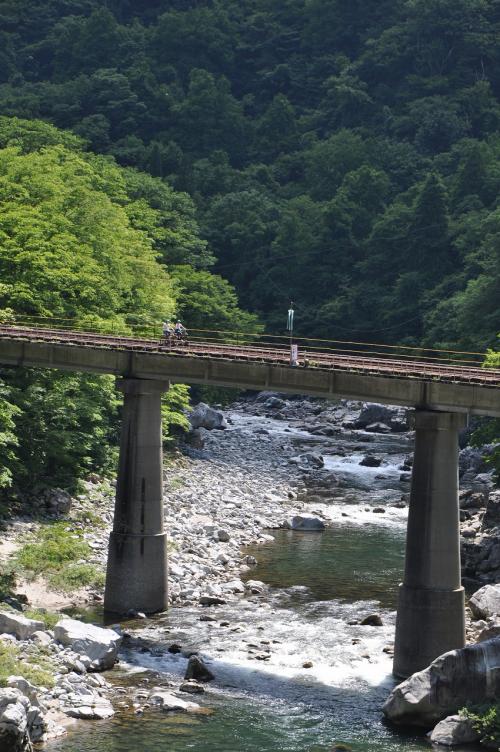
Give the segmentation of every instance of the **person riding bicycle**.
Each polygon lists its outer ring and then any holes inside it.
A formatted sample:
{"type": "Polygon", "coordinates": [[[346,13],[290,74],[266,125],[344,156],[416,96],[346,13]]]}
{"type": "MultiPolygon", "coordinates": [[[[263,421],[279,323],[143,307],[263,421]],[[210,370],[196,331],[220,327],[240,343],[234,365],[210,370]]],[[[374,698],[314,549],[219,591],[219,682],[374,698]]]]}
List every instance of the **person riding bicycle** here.
{"type": "Polygon", "coordinates": [[[175,325],[174,332],[177,338],[180,339],[185,339],[187,336],[187,331],[186,329],[178,319],[175,325]]]}
{"type": "Polygon", "coordinates": [[[162,322],[162,336],[165,338],[169,338],[172,334],[172,328],[169,320],[162,322]]]}

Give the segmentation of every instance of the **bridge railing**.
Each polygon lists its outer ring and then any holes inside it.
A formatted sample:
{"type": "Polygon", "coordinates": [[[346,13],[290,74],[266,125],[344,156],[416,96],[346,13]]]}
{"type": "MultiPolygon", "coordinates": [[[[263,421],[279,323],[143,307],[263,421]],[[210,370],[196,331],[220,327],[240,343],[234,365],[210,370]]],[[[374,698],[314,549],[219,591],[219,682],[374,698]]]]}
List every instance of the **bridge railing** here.
{"type": "MultiPolygon", "coordinates": [[[[294,336],[292,342],[298,346],[300,363],[321,364],[325,359],[340,355],[359,358],[391,360],[412,363],[423,362],[436,365],[453,365],[472,368],[483,366],[486,353],[440,348],[430,348],[418,346],[353,341],[294,336]]],[[[126,322],[114,320],[106,321],[90,316],[78,319],[52,317],[4,315],[0,319],[0,325],[37,330],[50,330],[62,332],[77,332],[129,340],[144,340],[150,342],[162,342],[162,324],[156,321],[131,319],[126,322]]],[[[207,345],[214,347],[243,348],[249,351],[255,349],[281,353],[290,351],[290,335],[246,331],[191,328],[189,332],[189,346],[200,348],[207,345]]]]}

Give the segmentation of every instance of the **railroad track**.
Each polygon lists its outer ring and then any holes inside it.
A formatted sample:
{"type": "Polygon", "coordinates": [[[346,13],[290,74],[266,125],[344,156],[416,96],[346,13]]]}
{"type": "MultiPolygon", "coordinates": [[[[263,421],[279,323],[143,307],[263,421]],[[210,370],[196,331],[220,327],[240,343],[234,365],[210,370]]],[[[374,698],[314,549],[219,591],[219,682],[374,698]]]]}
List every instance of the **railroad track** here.
{"type": "MultiPolygon", "coordinates": [[[[91,332],[5,325],[0,325],[0,339],[10,339],[99,348],[158,353],[182,357],[191,356],[210,358],[222,358],[237,361],[253,361],[289,365],[290,354],[288,348],[265,345],[238,345],[200,341],[169,345],[158,339],[103,334],[91,332]]],[[[390,376],[396,378],[420,378],[467,384],[475,383],[485,386],[500,388],[500,369],[484,369],[480,367],[457,365],[420,360],[405,360],[395,356],[377,357],[307,350],[306,346],[300,347],[298,367],[309,367],[358,373],[390,376]]]]}

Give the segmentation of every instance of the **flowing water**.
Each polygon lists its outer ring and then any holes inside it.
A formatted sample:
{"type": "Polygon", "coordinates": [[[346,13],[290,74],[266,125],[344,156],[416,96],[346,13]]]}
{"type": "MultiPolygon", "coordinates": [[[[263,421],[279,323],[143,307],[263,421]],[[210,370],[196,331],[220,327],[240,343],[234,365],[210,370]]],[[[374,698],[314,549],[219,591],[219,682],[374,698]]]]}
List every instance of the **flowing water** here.
{"type": "MultiPolygon", "coordinates": [[[[404,561],[404,511],[395,508],[394,514],[372,515],[373,505],[402,495],[397,465],[407,449],[404,440],[383,437],[376,449],[387,452],[383,468],[361,468],[355,450],[346,457],[328,457],[326,464],[341,478],[342,503],[331,502],[331,517],[338,523],[320,534],[272,530],[275,541],[249,551],[259,560],[249,577],[269,583],[270,592],[216,609],[217,622],[201,622],[199,608],[172,609],[168,615],[149,620],[142,633],[164,647],[174,642],[198,648],[217,678],[200,702],[209,712],[203,715],[184,715],[149,712],[136,717],[130,709],[120,711],[112,721],[81,724],[66,737],[49,745],[50,752],[243,752],[330,752],[339,743],[356,752],[414,752],[431,748],[423,735],[397,733],[383,722],[380,709],[392,686],[390,645],[393,641],[396,597],[404,561]],[[357,622],[375,611],[384,619],[381,627],[362,626],[357,622]]],[[[181,655],[128,652],[114,681],[123,684],[140,683],[146,678],[152,686],[157,678],[179,680],[188,661],[181,655]]]]}

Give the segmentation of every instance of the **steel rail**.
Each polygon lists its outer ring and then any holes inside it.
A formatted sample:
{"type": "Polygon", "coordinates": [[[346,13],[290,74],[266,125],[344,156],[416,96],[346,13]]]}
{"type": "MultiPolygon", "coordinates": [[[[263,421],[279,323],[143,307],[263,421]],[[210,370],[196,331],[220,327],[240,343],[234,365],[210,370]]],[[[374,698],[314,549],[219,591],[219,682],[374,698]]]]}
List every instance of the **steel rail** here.
{"type": "MultiPolygon", "coordinates": [[[[241,345],[208,342],[164,343],[160,340],[121,335],[110,335],[88,332],[5,325],[0,325],[0,339],[17,339],[58,343],[91,347],[100,347],[132,351],[163,353],[178,356],[191,356],[211,358],[222,358],[242,361],[266,362],[289,365],[289,349],[269,346],[241,345]]],[[[500,369],[487,369],[422,361],[412,362],[390,358],[347,355],[340,350],[336,353],[309,352],[305,349],[300,352],[299,367],[315,367],[340,370],[368,374],[379,374],[400,378],[428,378],[457,383],[474,383],[492,387],[500,387],[500,369]]]]}

